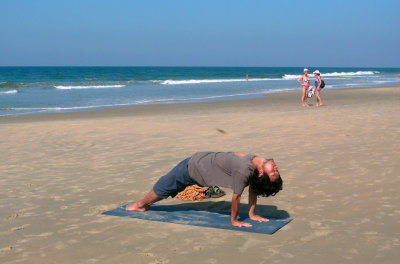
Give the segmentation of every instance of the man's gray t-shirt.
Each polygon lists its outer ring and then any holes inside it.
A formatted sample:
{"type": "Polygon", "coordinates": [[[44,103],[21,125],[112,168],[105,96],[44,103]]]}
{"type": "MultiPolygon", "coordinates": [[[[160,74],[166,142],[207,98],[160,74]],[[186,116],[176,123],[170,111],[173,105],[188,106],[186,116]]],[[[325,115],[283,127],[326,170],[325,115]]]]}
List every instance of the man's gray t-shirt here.
{"type": "Polygon", "coordinates": [[[217,186],[231,188],[235,194],[242,194],[243,190],[248,184],[249,177],[257,170],[252,162],[253,155],[249,155],[242,157],[237,156],[232,152],[198,152],[192,156],[188,164],[189,175],[199,184],[205,186],[217,186]]]}

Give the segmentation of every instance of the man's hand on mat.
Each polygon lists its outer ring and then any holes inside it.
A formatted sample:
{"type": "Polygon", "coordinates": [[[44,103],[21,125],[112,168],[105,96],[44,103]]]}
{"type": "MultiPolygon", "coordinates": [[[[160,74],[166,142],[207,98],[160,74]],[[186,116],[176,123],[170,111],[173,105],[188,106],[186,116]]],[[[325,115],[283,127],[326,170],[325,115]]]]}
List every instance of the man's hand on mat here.
{"type": "Polygon", "coordinates": [[[254,221],[263,222],[267,222],[270,220],[268,219],[258,215],[253,215],[248,217],[250,218],[250,219],[254,221]]]}
{"type": "Polygon", "coordinates": [[[125,208],[127,212],[128,211],[134,211],[143,212],[148,210],[150,206],[148,205],[146,205],[140,206],[138,202],[134,202],[136,203],[133,203],[129,205],[125,208]]]}
{"type": "Polygon", "coordinates": [[[249,223],[247,223],[235,220],[236,221],[232,221],[232,226],[243,227],[251,227],[253,226],[249,223]]]}

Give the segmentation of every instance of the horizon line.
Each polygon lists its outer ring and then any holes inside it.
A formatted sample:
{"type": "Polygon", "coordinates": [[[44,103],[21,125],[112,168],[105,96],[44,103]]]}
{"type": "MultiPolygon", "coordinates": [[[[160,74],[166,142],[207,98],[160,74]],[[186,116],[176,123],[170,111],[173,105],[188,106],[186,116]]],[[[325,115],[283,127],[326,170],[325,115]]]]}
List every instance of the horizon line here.
{"type": "Polygon", "coordinates": [[[198,66],[185,66],[167,65],[169,66],[161,65],[162,66],[156,65],[151,66],[147,65],[0,65],[0,67],[155,67],[164,68],[168,67],[175,68],[206,68],[204,67],[211,68],[302,68],[306,67],[311,68],[400,68],[400,66],[343,66],[288,66],[198,66]]]}

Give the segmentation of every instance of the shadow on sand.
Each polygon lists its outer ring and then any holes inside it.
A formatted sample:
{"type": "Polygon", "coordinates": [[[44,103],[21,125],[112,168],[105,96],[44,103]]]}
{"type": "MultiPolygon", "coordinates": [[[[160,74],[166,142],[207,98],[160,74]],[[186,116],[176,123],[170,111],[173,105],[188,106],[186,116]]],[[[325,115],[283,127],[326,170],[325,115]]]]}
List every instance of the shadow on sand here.
{"type": "MultiPolygon", "coordinates": [[[[221,201],[216,202],[210,201],[206,202],[185,202],[180,204],[172,205],[165,205],[162,207],[158,207],[154,206],[150,208],[150,210],[159,211],[161,210],[166,211],[186,211],[189,209],[207,211],[217,212],[223,214],[230,215],[231,211],[231,202],[221,201]]],[[[268,205],[262,205],[258,204],[256,211],[259,215],[277,218],[287,218],[291,216],[287,211],[283,210],[279,210],[276,206],[268,205]]],[[[240,204],[240,214],[241,216],[245,214],[247,215],[248,209],[248,204],[240,204]]]]}

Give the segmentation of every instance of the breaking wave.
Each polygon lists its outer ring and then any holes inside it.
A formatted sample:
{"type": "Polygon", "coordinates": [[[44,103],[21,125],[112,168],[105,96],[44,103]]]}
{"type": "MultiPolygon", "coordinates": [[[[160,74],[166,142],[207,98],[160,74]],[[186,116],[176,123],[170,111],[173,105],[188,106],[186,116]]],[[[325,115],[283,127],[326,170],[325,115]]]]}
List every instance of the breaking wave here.
{"type": "Polygon", "coordinates": [[[88,89],[95,88],[93,89],[108,88],[121,88],[127,86],[125,85],[96,85],[78,86],[65,86],[59,85],[61,86],[53,86],[57,89],[65,90],[78,89],[88,89]]]}
{"type": "Polygon", "coordinates": [[[0,92],[0,94],[14,94],[18,93],[18,91],[14,89],[12,90],[4,91],[0,92]]]}
{"type": "MultiPolygon", "coordinates": [[[[322,71],[321,75],[325,77],[339,77],[354,76],[373,75],[379,73],[378,71],[358,71],[356,72],[341,72],[323,73],[322,71]]],[[[286,79],[295,79],[299,78],[300,74],[296,75],[286,74],[281,78],[286,79]]]]}

